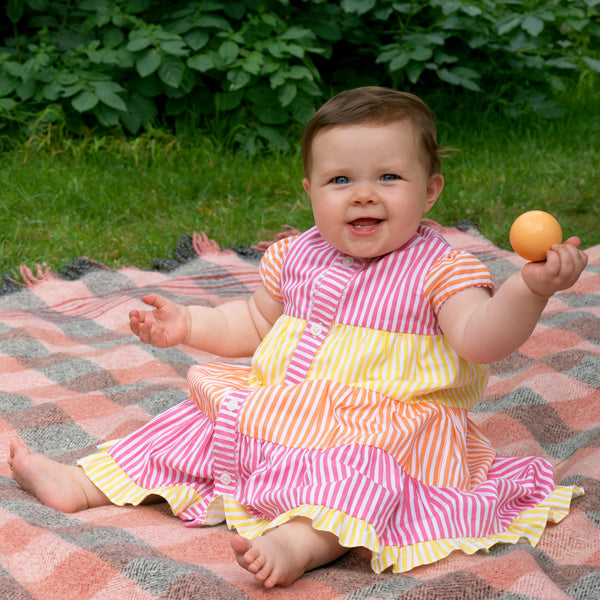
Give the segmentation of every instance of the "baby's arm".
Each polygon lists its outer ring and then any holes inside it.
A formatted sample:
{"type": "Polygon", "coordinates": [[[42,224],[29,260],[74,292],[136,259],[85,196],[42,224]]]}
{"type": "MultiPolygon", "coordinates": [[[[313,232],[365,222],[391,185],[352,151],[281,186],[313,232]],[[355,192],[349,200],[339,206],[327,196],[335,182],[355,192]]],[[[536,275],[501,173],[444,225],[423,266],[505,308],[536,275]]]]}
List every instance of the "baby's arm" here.
{"type": "Polygon", "coordinates": [[[151,311],[139,311],[135,310],[130,312],[130,328],[142,341],[160,347],[168,347],[183,343],[210,353],[230,357],[250,356],[277,319],[282,313],[282,304],[275,300],[261,283],[252,296],[246,300],[231,301],[215,307],[193,306],[182,306],[156,294],[151,294],[141,299],[155,309],[151,311]]]}
{"type": "Polygon", "coordinates": [[[548,300],[555,292],[571,287],[577,280],[587,265],[587,255],[578,249],[581,241],[577,238],[571,238],[564,243],[549,249],[546,262],[527,263],[521,272],[510,277],[492,297],[485,288],[469,288],[453,295],[441,306],[438,317],[440,327],[450,343],[460,356],[477,363],[490,363],[506,357],[522,345],[531,334],[548,300]]]}

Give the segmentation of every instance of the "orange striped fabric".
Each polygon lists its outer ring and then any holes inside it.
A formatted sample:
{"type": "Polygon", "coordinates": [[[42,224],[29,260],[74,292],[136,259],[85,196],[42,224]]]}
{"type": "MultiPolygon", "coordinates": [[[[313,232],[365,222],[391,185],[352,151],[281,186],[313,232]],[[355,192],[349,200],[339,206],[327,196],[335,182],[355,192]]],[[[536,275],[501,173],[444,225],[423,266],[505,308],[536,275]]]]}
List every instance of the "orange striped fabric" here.
{"type": "Polygon", "coordinates": [[[324,449],[352,443],[384,449],[410,475],[430,485],[453,486],[466,490],[482,481],[494,457],[493,449],[467,418],[466,412],[483,393],[488,367],[467,362],[454,352],[435,324],[432,303],[439,303],[450,294],[471,285],[492,286],[489,271],[468,253],[452,251],[438,235],[423,227],[404,251],[401,262],[394,255],[383,261],[349,260],[323,241],[315,229],[298,240],[289,237],[271,247],[260,265],[263,281],[274,297],[285,300],[286,313],[277,322],[254,355],[251,374],[239,368],[200,365],[191,369],[189,377],[194,399],[205,414],[214,419],[229,390],[244,386],[252,390],[240,418],[239,431],[245,435],[293,448],[324,449]],[[394,332],[362,326],[363,321],[372,325],[373,312],[394,332]],[[340,297],[357,302],[344,312],[338,309],[340,297]],[[410,303],[390,311],[396,296],[410,303]],[[377,312],[374,308],[386,303],[389,307],[377,312]],[[368,291],[371,303],[361,303],[368,291]],[[428,281],[428,294],[422,290],[424,281],[428,281]],[[395,289],[404,287],[408,289],[396,294],[395,289]],[[306,290],[319,290],[311,296],[306,290]],[[406,326],[412,331],[397,330],[406,326]]]}
{"type": "Polygon", "coordinates": [[[473,285],[475,281],[478,287],[485,287],[493,291],[494,283],[488,269],[477,259],[473,255],[461,250],[452,250],[433,265],[425,281],[424,292],[436,314],[444,301],[457,292],[473,285]]]}

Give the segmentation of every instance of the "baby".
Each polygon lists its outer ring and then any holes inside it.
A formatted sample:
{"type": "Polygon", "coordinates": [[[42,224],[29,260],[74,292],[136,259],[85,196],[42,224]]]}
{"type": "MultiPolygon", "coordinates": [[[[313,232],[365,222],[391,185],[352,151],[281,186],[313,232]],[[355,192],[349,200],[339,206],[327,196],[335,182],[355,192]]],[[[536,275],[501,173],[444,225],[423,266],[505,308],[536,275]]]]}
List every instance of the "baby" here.
{"type": "Polygon", "coordinates": [[[251,367],[216,363],[193,366],[189,373],[190,397],[121,440],[109,442],[74,466],[60,464],[14,441],[9,458],[15,480],[42,502],[61,511],[72,512],[111,503],[119,505],[167,500],[174,514],[191,526],[225,522],[237,532],[230,541],[238,562],[267,587],[289,585],[308,570],[326,564],[353,547],[368,547],[377,573],[391,566],[395,573],[442,558],[455,549],[488,548],[499,539],[517,540],[526,528],[535,544],[546,526],[539,509],[550,505],[567,510],[578,489],[554,485],[551,465],[541,458],[498,458],[487,439],[468,417],[468,411],[484,394],[489,364],[514,352],[531,334],[550,296],[575,284],[588,262],[577,237],[549,249],[545,262],[529,263],[494,292],[489,270],[471,254],[453,249],[436,231],[422,224],[422,218],[435,204],[444,186],[433,114],[415,95],[373,86],[346,91],[327,102],[310,120],[303,135],[304,185],[314,211],[315,227],[298,236],[282,240],[269,248],[260,265],[262,282],[250,298],[210,307],[178,305],[153,293],[143,298],[152,310],[130,312],[130,328],[143,342],[162,347],[184,344],[226,357],[253,356],[251,367]]]}

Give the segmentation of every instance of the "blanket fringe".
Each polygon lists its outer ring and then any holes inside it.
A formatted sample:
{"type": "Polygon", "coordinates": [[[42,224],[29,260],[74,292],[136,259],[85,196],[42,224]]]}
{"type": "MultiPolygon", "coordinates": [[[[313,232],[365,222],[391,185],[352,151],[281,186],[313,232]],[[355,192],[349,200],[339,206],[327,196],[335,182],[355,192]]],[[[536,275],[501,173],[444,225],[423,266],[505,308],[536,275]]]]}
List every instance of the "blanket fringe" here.
{"type": "Polygon", "coordinates": [[[261,241],[251,247],[263,253],[274,243],[288,237],[299,235],[301,232],[291,226],[287,225],[283,225],[283,231],[275,235],[273,240],[267,241],[261,241]]]}
{"type": "MultiPolygon", "coordinates": [[[[19,270],[20,274],[25,286],[31,288],[45,281],[52,280],[59,280],[64,273],[56,274],[46,262],[35,265],[35,270],[30,269],[27,265],[20,265],[19,270]]],[[[191,239],[191,244],[193,251],[199,257],[222,252],[221,248],[215,240],[208,237],[205,232],[193,232],[191,239]]],[[[276,234],[272,240],[268,241],[261,241],[251,247],[263,254],[270,245],[286,237],[298,235],[300,232],[296,229],[288,225],[283,225],[283,229],[280,233],[276,234]]],[[[83,257],[81,260],[95,267],[109,269],[100,263],[83,257]]],[[[189,236],[187,236],[188,241],[187,243],[189,249],[189,236]]],[[[73,279],[72,275],[66,279],[73,279]]],[[[226,250],[223,252],[230,252],[230,250],[226,250]]]]}
{"type": "Polygon", "coordinates": [[[22,279],[27,287],[33,287],[41,282],[53,279],[60,279],[57,275],[53,273],[47,263],[40,264],[36,264],[36,274],[26,265],[21,265],[19,269],[22,279]]]}
{"type": "Polygon", "coordinates": [[[195,251],[199,257],[210,254],[219,252],[220,250],[219,244],[214,240],[207,237],[207,235],[203,232],[193,232],[192,239],[192,244],[195,251]]]}

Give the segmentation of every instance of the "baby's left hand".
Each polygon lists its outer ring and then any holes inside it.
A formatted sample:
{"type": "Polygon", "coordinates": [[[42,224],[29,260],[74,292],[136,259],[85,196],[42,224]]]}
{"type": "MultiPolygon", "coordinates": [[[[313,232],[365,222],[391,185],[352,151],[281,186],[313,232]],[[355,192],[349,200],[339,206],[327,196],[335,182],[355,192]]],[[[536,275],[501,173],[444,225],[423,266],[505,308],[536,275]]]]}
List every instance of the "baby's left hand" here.
{"type": "Polygon", "coordinates": [[[578,249],[582,241],[577,237],[571,237],[561,244],[552,246],[547,255],[545,262],[531,262],[526,264],[522,271],[522,277],[528,287],[537,295],[548,298],[558,291],[567,289],[574,285],[585,268],[588,261],[588,254],[578,249]]]}

